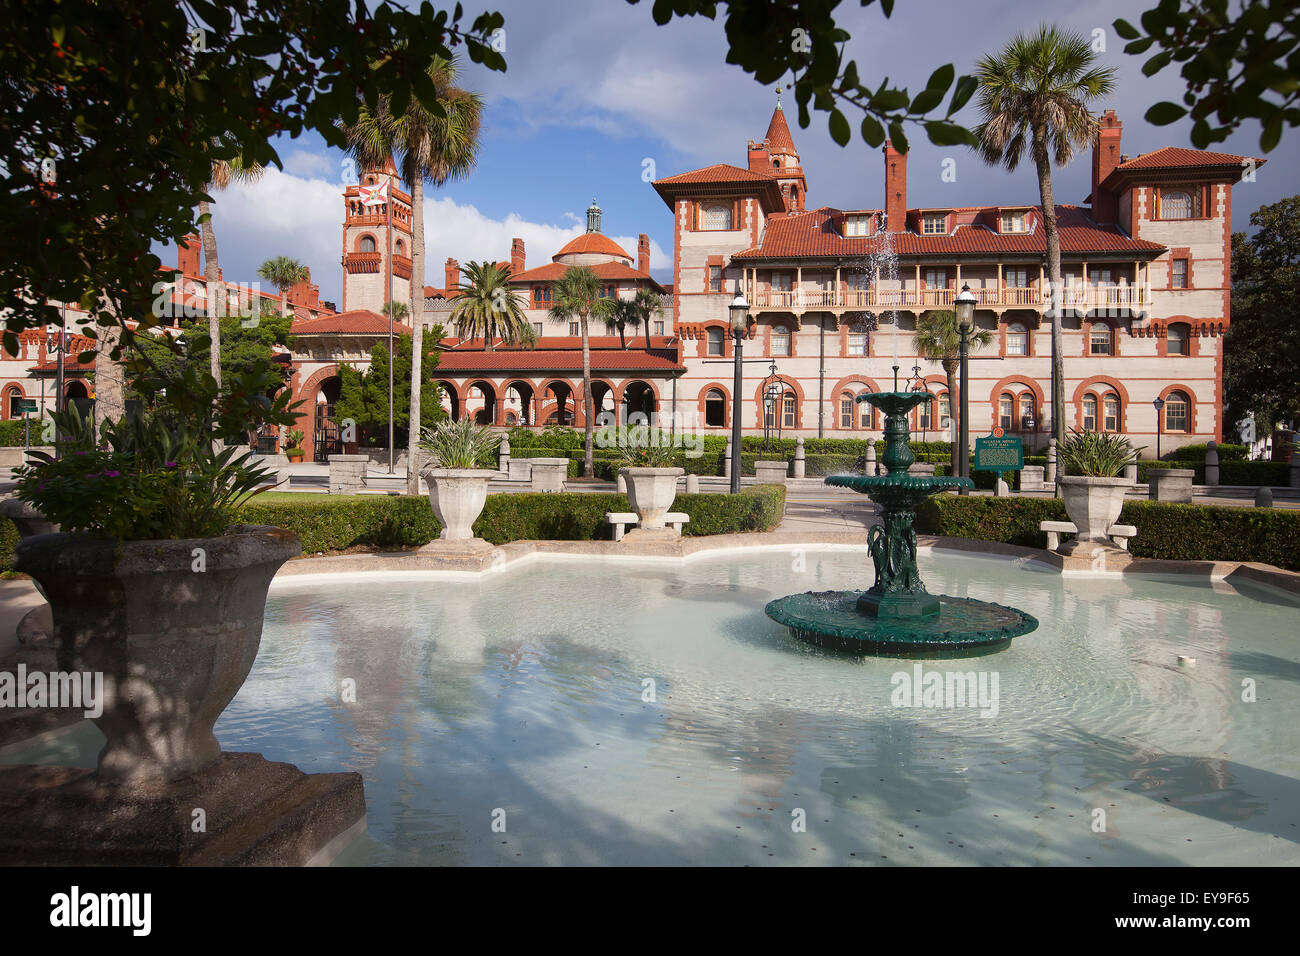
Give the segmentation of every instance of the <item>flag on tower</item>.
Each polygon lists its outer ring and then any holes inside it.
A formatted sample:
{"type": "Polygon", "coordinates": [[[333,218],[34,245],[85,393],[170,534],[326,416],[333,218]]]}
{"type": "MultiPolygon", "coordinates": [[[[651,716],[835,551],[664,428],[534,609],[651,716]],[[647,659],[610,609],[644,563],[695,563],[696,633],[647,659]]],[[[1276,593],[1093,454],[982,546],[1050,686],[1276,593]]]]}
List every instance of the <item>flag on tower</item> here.
{"type": "Polygon", "coordinates": [[[388,192],[389,180],[385,179],[382,183],[374,186],[359,186],[359,197],[363,206],[369,206],[384,205],[388,200],[388,192]]]}

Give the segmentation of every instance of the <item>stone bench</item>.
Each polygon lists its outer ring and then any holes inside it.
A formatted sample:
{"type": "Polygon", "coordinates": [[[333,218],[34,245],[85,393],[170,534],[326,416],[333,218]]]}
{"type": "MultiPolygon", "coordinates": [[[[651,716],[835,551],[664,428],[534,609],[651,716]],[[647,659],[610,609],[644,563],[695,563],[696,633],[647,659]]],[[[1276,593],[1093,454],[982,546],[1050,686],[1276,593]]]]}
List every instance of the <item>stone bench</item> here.
{"type": "MultiPolygon", "coordinates": [[[[1040,530],[1045,532],[1047,536],[1047,549],[1055,551],[1060,547],[1060,534],[1077,534],[1077,527],[1073,522],[1065,521],[1042,521],[1039,526],[1040,530]]],[[[1109,529],[1108,535],[1119,548],[1127,550],[1128,544],[1128,539],[1137,535],[1135,526],[1115,524],[1109,529]]]]}
{"type": "MultiPolygon", "coordinates": [[[[613,526],[613,541],[622,541],[627,526],[639,524],[639,515],[632,513],[607,512],[605,520],[613,526]]],[[[670,513],[665,514],[665,524],[680,535],[682,526],[690,521],[689,515],[684,513],[670,513]]]]}

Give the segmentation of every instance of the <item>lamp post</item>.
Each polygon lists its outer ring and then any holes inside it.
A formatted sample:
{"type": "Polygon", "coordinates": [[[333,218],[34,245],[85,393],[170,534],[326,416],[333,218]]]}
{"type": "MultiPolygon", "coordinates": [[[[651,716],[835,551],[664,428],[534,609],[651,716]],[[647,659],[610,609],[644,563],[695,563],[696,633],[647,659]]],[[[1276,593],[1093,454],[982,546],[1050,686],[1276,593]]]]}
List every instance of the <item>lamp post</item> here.
{"type": "Polygon", "coordinates": [[[735,295],[729,307],[729,318],[734,344],[733,406],[732,413],[732,455],[730,471],[730,491],[734,494],[739,492],[742,466],[741,451],[741,402],[743,355],[743,338],[748,329],[749,307],[737,279],[735,286],[735,295]]]}
{"type": "MultiPolygon", "coordinates": [[[[960,391],[959,468],[961,477],[969,477],[970,468],[969,454],[968,357],[969,337],[973,329],[976,299],[966,283],[953,303],[960,340],[960,391]]],[[[970,489],[963,487],[958,491],[962,495],[968,495],[970,489]]]]}
{"type": "Polygon", "coordinates": [[[1165,402],[1162,398],[1157,397],[1152,403],[1156,413],[1157,434],[1156,459],[1160,461],[1160,450],[1162,427],[1162,412],[1165,402]]]}

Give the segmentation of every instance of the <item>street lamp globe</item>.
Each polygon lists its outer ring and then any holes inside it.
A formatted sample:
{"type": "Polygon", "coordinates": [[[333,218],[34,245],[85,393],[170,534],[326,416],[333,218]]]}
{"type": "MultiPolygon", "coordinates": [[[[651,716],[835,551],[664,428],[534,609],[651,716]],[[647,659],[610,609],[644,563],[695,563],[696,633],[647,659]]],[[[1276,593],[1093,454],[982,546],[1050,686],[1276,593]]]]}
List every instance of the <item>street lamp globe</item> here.
{"type": "Polygon", "coordinates": [[[747,331],[749,311],[749,306],[737,281],[735,285],[735,296],[729,306],[729,315],[732,332],[736,335],[742,335],[747,331]]]}
{"type": "Polygon", "coordinates": [[[974,325],[974,313],[977,300],[969,288],[968,284],[964,284],[954,303],[954,309],[958,328],[964,334],[969,334],[974,325]]]}

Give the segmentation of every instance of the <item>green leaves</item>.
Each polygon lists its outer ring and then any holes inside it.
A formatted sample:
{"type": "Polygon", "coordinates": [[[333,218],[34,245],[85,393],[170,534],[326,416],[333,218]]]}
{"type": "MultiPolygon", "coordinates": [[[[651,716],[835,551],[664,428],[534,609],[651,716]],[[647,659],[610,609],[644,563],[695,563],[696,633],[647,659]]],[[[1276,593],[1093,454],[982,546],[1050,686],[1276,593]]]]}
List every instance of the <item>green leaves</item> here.
{"type": "Polygon", "coordinates": [[[1156,104],[1147,110],[1144,118],[1154,125],[1161,126],[1170,124],[1182,118],[1187,113],[1186,109],[1170,102],[1165,101],[1156,104]]]}

